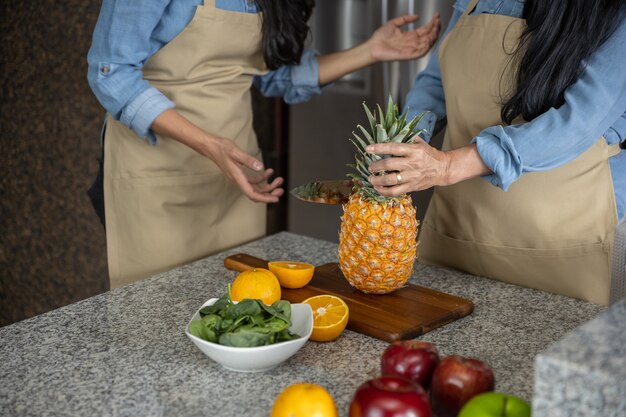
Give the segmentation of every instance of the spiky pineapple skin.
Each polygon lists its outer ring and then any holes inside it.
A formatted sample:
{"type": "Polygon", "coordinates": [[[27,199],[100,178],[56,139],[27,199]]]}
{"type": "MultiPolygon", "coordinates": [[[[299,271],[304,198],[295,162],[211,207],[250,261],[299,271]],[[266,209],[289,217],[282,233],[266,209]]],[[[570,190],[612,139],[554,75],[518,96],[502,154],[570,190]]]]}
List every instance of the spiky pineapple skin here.
{"type": "Polygon", "coordinates": [[[350,284],[364,293],[373,294],[386,294],[402,287],[412,274],[417,252],[417,242],[418,220],[416,220],[416,211],[410,196],[385,202],[371,201],[355,193],[344,206],[344,212],[341,218],[338,258],[341,271],[350,284]]]}

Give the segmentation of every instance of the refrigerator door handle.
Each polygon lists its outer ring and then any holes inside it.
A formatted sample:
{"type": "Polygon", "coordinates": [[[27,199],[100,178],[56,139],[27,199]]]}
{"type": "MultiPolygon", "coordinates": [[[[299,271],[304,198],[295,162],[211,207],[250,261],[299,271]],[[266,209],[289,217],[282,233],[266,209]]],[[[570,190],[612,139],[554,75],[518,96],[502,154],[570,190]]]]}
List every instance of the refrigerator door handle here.
{"type": "MultiPolygon", "coordinates": [[[[383,62],[383,99],[385,103],[390,94],[395,102],[398,100],[400,73],[400,63],[397,61],[383,62]]],[[[395,16],[390,16],[389,10],[397,10],[397,0],[382,0],[381,21],[381,25],[384,25],[392,17],[397,17],[395,16]]],[[[415,0],[410,0],[412,4],[415,0]]]]}
{"type": "MultiPolygon", "coordinates": [[[[388,63],[383,63],[382,67],[383,96],[386,97],[389,93],[390,84],[389,73],[390,71],[388,63]]],[[[389,7],[388,0],[381,0],[381,12],[380,14],[381,18],[380,25],[384,25],[388,19],[388,15],[389,7]]]]}
{"type": "MultiPolygon", "coordinates": [[[[405,91],[403,91],[402,82],[402,67],[407,65],[411,67],[415,66],[413,59],[407,62],[394,61],[383,63],[383,88],[384,102],[390,94],[401,109],[403,105],[405,91]]],[[[381,20],[381,24],[385,24],[390,19],[398,16],[390,16],[390,11],[406,11],[407,14],[416,14],[416,0],[408,0],[400,7],[402,0],[382,0],[381,20]]],[[[411,23],[403,30],[415,30],[415,23],[411,23]]]]}

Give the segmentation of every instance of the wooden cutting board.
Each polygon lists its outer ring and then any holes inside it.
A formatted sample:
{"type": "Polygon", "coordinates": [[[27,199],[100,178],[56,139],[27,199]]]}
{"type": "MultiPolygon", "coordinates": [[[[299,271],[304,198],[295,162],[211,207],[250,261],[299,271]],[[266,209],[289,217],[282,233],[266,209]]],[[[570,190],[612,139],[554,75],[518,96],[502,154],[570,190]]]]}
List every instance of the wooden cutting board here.
{"type": "MultiPolygon", "coordinates": [[[[472,313],[474,306],[472,301],[431,289],[410,284],[390,294],[382,295],[368,295],[352,287],[344,277],[337,263],[330,263],[315,268],[314,276],[307,286],[299,289],[290,289],[282,288],[282,298],[293,303],[298,303],[310,297],[322,294],[331,294],[342,298],[349,307],[349,316],[348,329],[390,342],[398,340],[412,339],[472,313]]],[[[267,268],[267,261],[245,254],[237,254],[224,259],[224,267],[237,271],[242,271],[258,267],[267,268]]]]}

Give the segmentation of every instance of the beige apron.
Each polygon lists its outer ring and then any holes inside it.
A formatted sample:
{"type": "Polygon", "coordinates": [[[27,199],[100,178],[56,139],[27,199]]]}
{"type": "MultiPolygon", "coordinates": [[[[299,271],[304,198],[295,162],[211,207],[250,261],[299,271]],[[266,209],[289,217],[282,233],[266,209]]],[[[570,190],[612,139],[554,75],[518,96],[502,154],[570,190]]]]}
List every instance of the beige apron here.
{"type": "MultiPolygon", "coordinates": [[[[609,147],[601,137],[592,147],[573,161],[550,171],[525,174],[505,192],[482,178],[475,178],[449,187],[436,187],[420,235],[420,260],[426,263],[453,268],[474,274],[603,304],[608,304],[610,281],[610,259],[614,228],[617,223],[615,199],[608,158],[620,151],[618,147],[609,147]]],[[[462,147],[486,127],[502,124],[500,117],[501,97],[514,85],[509,54],[517,43],[525,23],[522,19],[491,14],[469,15],[479,0],[473,0],[453,30],[442,43],[439,54],[448,121],[443,146],[446,150],[462,147]]]]}
{"type": "MultiPolygon", "coordinates": [[[[213,162],[178,142],[159,135],[155,147],[109,116],[105,139],[105,175],[104,179],[108,261],[111,287],[118,287],[206,256],[210,254],[265,235],[266,206],[249,200],[227,179],[213,162]]],[[[206,0],[204,5],[198,6],[192,21],[179,35],[150,58],[143,69],[144,78],[176,104],[176,110],[206,132],[231,139],[245,152],[260,158],[260,151],[253,131],[250,89],[253,76],[267,72],[261,49],[261,14],[241,13],[216,9],[213,0],[206,0]]]]}

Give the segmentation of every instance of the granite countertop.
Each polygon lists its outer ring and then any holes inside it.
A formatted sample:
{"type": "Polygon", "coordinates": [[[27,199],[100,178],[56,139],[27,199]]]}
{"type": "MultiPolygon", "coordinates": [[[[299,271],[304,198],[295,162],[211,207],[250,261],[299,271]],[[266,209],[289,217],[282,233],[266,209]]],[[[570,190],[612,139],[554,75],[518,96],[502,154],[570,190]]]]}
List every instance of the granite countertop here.
{"type": "Polygon", "coordinates": [[[535,383],[533,401],[533,412],[535,417],[587,417],[591,416],[606,417],[626,417],[626,299],[622,299],[593,319],[571,332],[544,351],[538,354],[535,359],[535,383]]]}
{"type": "MultiPolygon", "coordinates": [[[[337,341],[326,343],[308,342],[295,356],[271,371],[260,373],[238,373],[226,370],[202,354],[185,335],[184,328],[198,307],[209,298],[223,294],[226,286],[237,274],[222,267],[224,257],[241,251],[265,259],[285,259],[306,261],[318,265],[336,261],[337,244],[283,232],[150,278],[0,329],[0,415],[6,416],[268,416],[275,397],[289,384],[304,381],[325,385],[335,399],[341,416],[346,416],[353,393],[362,382],[378,375],[380,356],[388,343],[346,330],[337,341]]],[[[417,264],[411,282],[474,300],[475,310],[471,315],[428,333],[419,339],[436,343],[441,355],[456,354],[480,358],[492,366],[496,376],[496,389],[531,400],[533,392],[534,357],[573,329],[595,317],[604,307],[568,298],[448,270],[417,264]]]]}

